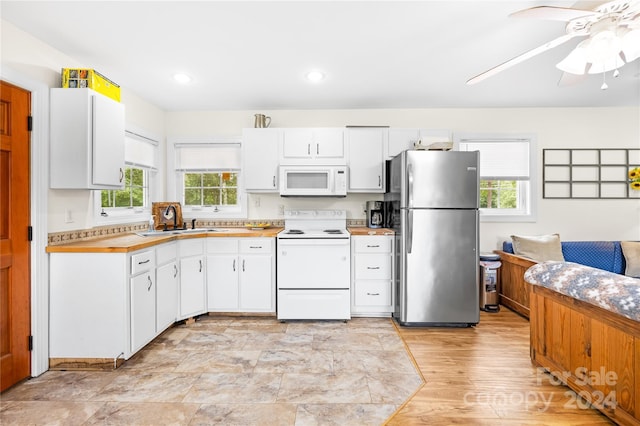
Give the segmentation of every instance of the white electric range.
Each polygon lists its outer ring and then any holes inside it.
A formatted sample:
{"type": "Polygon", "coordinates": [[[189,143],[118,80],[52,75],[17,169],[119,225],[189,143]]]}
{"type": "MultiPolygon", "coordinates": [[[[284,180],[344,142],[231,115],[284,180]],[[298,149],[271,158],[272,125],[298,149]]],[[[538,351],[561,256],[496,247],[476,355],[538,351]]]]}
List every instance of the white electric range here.
{"type": "Polygon", "coordinates": [[[286,210],[285,215],[285,229],[277,235],[277,316],[279,320],[350,320],[350,235],[346,228],[346,210],[286,210]]]}

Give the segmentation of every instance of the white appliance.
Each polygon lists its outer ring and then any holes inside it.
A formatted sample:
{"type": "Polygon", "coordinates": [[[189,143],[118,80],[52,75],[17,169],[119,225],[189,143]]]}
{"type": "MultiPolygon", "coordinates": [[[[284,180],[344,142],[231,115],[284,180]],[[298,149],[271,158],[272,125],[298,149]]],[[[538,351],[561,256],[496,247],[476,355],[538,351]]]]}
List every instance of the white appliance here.
{"type": "Polygon", "coordinates": [[[277,235],[277,319],[282,320],[350,320],[350,235],[346,228],[346,210],[286,210],[285,215],[285,229],[277,235]]]}
{"type": "Polygon", "coordinates": [[[333,166],[303,165],[301,166],[280,166],[280,196],[327,196],[342,197],[346,196],[347,188],[347,166],[333,166]]]}

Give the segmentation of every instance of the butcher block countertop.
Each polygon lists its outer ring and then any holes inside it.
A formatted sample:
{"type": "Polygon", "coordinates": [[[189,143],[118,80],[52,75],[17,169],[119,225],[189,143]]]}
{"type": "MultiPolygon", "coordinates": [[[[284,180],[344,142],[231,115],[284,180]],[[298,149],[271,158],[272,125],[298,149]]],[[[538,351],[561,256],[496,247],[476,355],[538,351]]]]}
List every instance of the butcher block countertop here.
{"type": "Polygon", "coordinates": [[[348,230],[352,236],[375,235],[394,235],[394,231],[392,229],[384,228],[379,228],[357,227],[349,227],[348,230]]]}
{"type": "Polygon", "coordinates": [[[57,245],[51,245],[46,247],[46,252],[51,253],[124,253],[138,250],[154,246],[163,243],[176,240],[195,238],[212,237],[274,237],[284,228],[278,227],[262,229],[232,228],[221,228],[215,231],[210,231],[194,232],[182,234],[174,234],[147,236],[141,236],[136,233],[131,233],[101,238],[78,241],[57,245]]]}

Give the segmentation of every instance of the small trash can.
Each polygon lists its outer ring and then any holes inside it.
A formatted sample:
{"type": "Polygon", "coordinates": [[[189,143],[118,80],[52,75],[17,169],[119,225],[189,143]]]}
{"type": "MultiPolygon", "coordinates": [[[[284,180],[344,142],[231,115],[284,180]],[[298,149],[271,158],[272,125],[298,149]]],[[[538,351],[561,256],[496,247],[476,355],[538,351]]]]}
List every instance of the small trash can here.
{"type": "Polygon", "coordinates": [[[480,254],[479,259],[480,276],[479,283],[479,301],[481,310],[494,313],[500,311],[499,302],[500,278],[499,270],[501,266],[499,254],[480,254]]]}

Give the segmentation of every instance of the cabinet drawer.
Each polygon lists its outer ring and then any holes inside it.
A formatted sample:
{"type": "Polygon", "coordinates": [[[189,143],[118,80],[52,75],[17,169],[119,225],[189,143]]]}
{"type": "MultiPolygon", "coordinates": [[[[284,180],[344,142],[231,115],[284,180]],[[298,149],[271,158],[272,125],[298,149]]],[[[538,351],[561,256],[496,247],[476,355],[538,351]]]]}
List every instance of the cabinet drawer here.
{"type": "Polygon", "coordinates": [[[240,253],[246,254],[255,253],[272,253],[272,244],[273,240],[270,238],[264,238],[252,239],[244,238],[240,240],[240,253]]]}
{"type": "Polygon", "coordinates": [[[202,239],[198,238],[196,239],[183,240],[179,241],[179,251],[180,257],[192,256],[199,255],[203,254],[204,248],[202,239]]]}
{"type": "Polygon", "coordinates": [[[389,255],[385,254],[375,254],[371,255],[359,255],[355,257],[355,279],[370,279],[391,280],[391,259],[389,255]]]}
{"type": "Polygon", "coordinates": [[[391,253],[392,244],[392,239],[387,237],[375,236],[359,236],[354,239],[356,252],[361,253],[391,253]]]}
{"type": "Polygon", "coordinates": [[[150,250],[131,255],[131,267],[130,271],[131,275],[134,275],[155,268],[154,250],[150,250]]]}
{"type": "Polygon", "coordinates": [[[355,286],[355,304],[359,306],[363,305],[372,306],[387,306],[391,304],[391,282],[387,281],[356,281],[355,286]]]}
{"type": "Polygon", "coordinates": [[[234,238],[216,237],[214,238],[208,238],[206,243],[207,245],[207,253],[237,253],[238,249],[238,239],[234,238]]]}
{"type": "Polygon", "coordinates": [[[174,243],[168,243],[162,244],[156,247],[156,264],[159,265],[175,260],[177,257],[177,243],[173,242],[174,243]]]}

